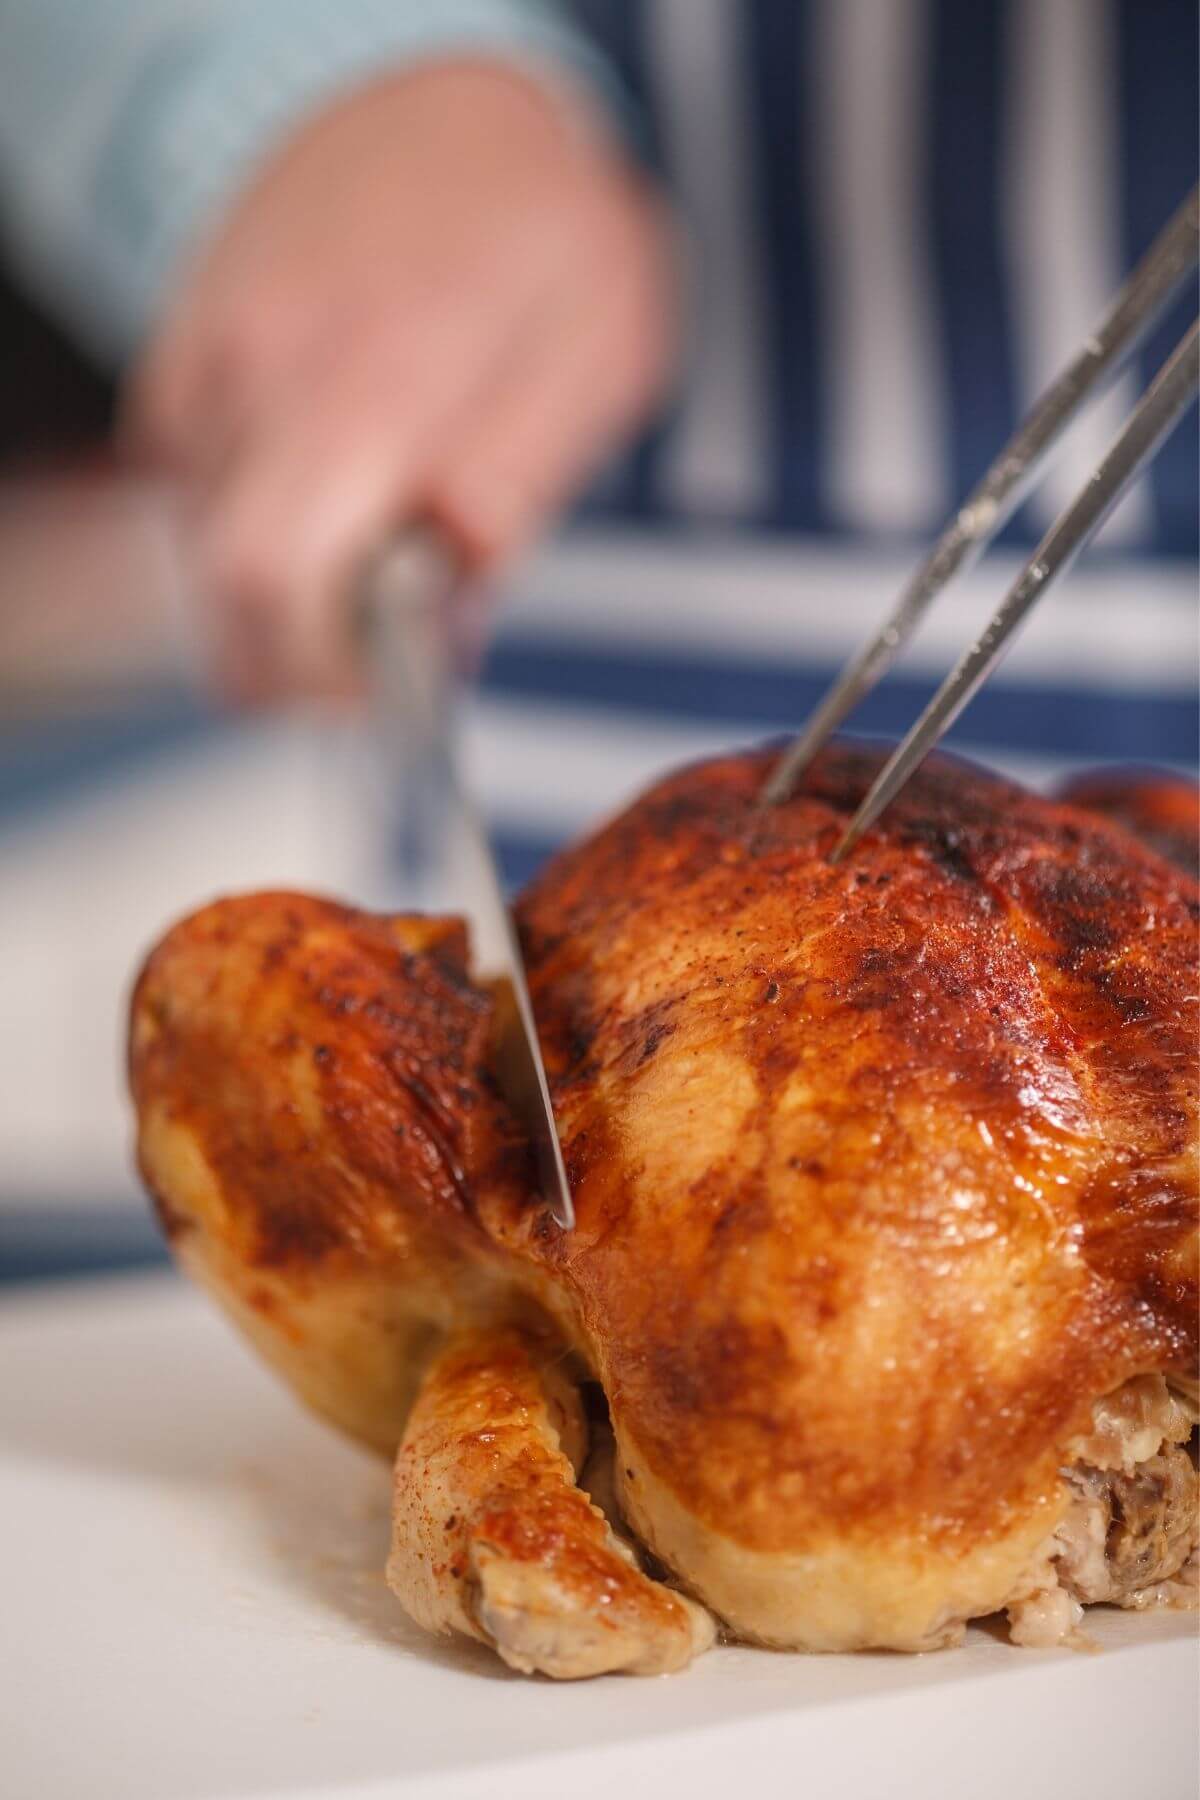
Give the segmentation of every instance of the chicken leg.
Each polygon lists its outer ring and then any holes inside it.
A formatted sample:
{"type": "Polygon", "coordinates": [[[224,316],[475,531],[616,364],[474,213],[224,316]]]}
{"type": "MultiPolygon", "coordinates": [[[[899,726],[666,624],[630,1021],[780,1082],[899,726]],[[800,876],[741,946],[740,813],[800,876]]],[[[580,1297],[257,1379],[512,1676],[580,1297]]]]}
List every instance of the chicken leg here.
{"type": "Polygon", "coordinates": [[[716,1632],[710,1616],[694,1602],[647,1578],[599,1509],[574,1482],[587,1439],[577,1390],[529,1339],[514,1330],[470,1331],[450,1341],[428,1369],[397,1455],[389,1584],[413,1619],[433,1632],[458,1631],[492,1645],[511,1668],[564,1679],[618,1671],[642,1674],[671,1673],[711,1646],[716,1632]]]}

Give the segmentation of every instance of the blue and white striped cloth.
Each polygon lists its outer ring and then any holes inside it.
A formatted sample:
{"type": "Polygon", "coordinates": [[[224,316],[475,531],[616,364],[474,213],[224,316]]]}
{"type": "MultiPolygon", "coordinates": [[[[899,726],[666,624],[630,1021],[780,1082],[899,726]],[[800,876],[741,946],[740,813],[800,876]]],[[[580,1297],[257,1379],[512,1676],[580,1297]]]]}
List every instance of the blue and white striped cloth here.
{"type": "MultiPolygon", "coordinates": [[[[692,376],[674,416],[647,442],[611,495],[611,506],[657,522],[724,517],[777,530],[925,534],[976,479],[1044,382],[1097,319],[1123,275],[1197,178],[1197,13],[1184,0],[782,0],[581,0],[579,6],[646,119],[648,153],[681,207],[698,271],[692,376]]],[[[1110,532],[1110,541],[1196,552],[1196,431],[1181,430],[1110,532]]],[[[1074,433],[1066,456],[1009,534],[1027,542],[1080,484],[1137,388],[1180,334],[1194,287],[1118,388],[1074,433]]]]}

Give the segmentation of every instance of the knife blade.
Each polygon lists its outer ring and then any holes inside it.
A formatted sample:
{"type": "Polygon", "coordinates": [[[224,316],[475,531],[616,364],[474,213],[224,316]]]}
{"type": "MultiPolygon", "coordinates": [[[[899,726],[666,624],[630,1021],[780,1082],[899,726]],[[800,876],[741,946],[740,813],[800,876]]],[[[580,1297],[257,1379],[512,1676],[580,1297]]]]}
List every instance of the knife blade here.
{"type": "Polygon", "coordinates": [[[462,888],[454,906],[469,915],[477,972],[499,978],[512,998],[497,1038],[495,1072],[506,1099],[529,1133],[541,1193],[560,1229],[572,1230],[575,1216],[520,946],[485,828],[459,773],[453,738],[457,679],[449,633],[449,608],[459,573],[450,547],[433,530],[412,527],[373,561],[361,584],[359,608],[375,732],[383,752],[394,853],[409,876],[452,863],[462,888]],[[449,843],[453,857],[441,854],[449,843]]]}

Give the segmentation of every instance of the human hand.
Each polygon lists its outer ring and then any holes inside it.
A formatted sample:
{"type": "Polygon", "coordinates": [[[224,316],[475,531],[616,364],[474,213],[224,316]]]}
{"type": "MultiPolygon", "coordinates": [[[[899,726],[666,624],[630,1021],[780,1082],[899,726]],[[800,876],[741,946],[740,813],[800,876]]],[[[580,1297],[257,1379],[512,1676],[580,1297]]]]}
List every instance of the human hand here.
{"type": "Polygon", "coordinates": [[[508,557],[582,482],[601,455],[638,423],[660,391],[669,368],[673,313],[667,234],[656,202],[610,138],[562,93],[497,63],[451,61],[385,76],[332,105],[294,135],[242,195],[178,291],[131,381],[126,410],[131,436],[179,479],[194,527],[216,682],[242,700],[342,688],[352,676],[343,606],[361,564],[398,526],[419,515],[445,532],[470,573],[508,557]]]}

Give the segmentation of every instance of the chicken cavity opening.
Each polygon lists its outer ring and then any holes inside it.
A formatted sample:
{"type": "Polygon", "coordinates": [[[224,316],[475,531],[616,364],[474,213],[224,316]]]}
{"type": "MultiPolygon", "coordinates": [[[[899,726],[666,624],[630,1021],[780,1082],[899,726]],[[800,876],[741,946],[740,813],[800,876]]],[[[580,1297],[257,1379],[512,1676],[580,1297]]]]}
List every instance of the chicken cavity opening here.
{"type": "Polygon", "coordinates": [[[1128,1608],[1196,1608],[1200,1573],[1200,1522],[1195,1430],[1200,1411],[1195,1390],[1156,1374],[1133,1378],[1094,1405],[1091,1429],[1071,1443],[1062,1473],[1071,1497],[1068,1509],[1007,1607],[1012,1641],[1032,1648],[1084,1642],[1078,1631],[1085,1604],[1106,1603],[1128,1608]]]}

